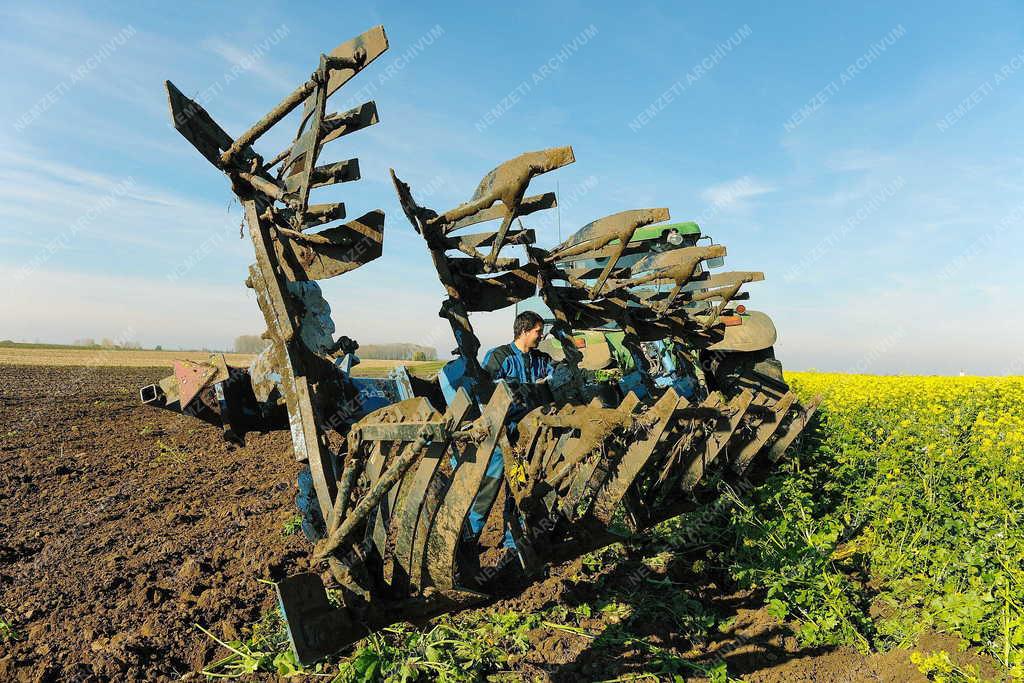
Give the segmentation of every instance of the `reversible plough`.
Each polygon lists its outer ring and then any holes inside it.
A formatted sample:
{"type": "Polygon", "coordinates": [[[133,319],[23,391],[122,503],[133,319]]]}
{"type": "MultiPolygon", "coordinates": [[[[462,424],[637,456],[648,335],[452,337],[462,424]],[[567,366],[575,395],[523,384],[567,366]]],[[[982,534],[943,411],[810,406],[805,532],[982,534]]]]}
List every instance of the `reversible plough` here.
{"type": "Polygon", "coordinates": [[[468,202],[441,213],[418,205],[409,187],[391,172],[403,211],[422,238],[446,293],[439,315],[450,323],[457,348],[434,380],[420,379],[399,366],[384,378],[354,377],[357,342],[338,336],[316,280],[337,277],[381,256],[385,214],[377,209],[346,223],[344,203],[309,203],[315,189],[359,179],[358,160],[319,163],[325,144],[378,122],[373,101],[338,114],[327,111],[327,99],[384,52],[389,44],[378,26],[322,56],[312,76],[248,131],[232,139],[200,105],[166,82],[174,127],[228,178],[241,203],[256,257],[247,278],[266,321],[266,348],[248,368],[229,367],[219,355],[204,363],[175,362],[174,374],[141,390],[142,401],[223,426],[225,437],[243,445],[246,432],[289,429],[296,459],[307,465],[310,496],[304,527],[315,543],[313,555],[339,587],[332,602],[319,572],[302,573],[278,583],[279,598],[299,660],[309,664],[388,624],[456,611],[489,599],[497,578],[515,570],[523,587],[550,565],[601,547],[689,509],[715,494],[710,479],[743,477],[756,458],[777,462],[798,437],[817,406],[800,404],[789,390],[771,350],[776,334],[769,318],[733,302],[746,298],[741,286],[763,278],[755,272],[711,273],[726,248],[706,241],[694,224],[670,224],[667,208],[628,210],[595,220],[552,249],[542,249],[523,221],[558,204],[553,193],[529,195],[531,179],[575,162],[570,146],[530,152],[505,162],[485,176],[468,202]],[[481,365],[471,314],[513,307],[536,307],[548,322],[555,369],[549,381],[531,386],[492,380],[481,365]],[[488,542],[468,535],[465,522],[495,448],[503,453],[507,494],[514,502],[520,523],[508,525],[517,549],[494,564],[482,562],[488,542]],[[301,106],[299,129],[290,146],[266,161],[252,144],[301,106]],[[465,232],[480,223],[492,226],[487,232],[465,232]],[[518,414],[516,429],[508,429],[511,413],[518,414]]]}

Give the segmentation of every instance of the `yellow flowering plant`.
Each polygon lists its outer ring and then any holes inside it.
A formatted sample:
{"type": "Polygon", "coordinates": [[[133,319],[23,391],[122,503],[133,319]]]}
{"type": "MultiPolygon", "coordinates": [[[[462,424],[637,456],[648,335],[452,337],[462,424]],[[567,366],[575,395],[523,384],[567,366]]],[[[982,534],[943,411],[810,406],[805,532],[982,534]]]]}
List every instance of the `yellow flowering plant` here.
{"type": "Polygon", "coordinates": [[[749,586],[765,588],[775,614],[798,620],[801,637],[808,643],[850,643],[869,650],[911,644],[924,629],[953,633],[993,654],[1013,677],[1024,677],[1024,405],[1024,378],[886,377],[815,373],[786,373],[801,396],[825,395],[818,426],[783,470],[735,505],[731,522],[733,545],[721,554],[736,579],[749,586]]]}

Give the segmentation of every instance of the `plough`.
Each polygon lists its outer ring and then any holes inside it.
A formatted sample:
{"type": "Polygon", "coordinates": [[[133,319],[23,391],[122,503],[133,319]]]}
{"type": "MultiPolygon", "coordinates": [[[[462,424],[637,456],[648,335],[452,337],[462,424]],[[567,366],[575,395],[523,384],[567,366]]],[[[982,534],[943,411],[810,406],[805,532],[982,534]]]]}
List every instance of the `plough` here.
{"type": "Polygon", "coordinates": [[[774,463],[796,442],[818,405],[801,405],[789,389],[771,349],[776,333],[769,317],[733,303],[748,297],[741,286],[763,279],[761,272],[710,273],[726,253],[725,246],[709,243],[694,223],[670,224],[668,208],[628,210],[595,220],[549,250],[540,247],[523,221],[558,204],[554,193],[529,195],[530,180],[576,161],[569,146],[524,153],[488,172],[468,201],[442,213],[419,205],[393,170],[392,177],[404,214],[423,241],[446,294],[438,314],[450,323],[457,348],[434,380],[424,380],[396,367],[387,378],[354,377],[358,343],[336,331],[317,281],[345,274],[382,256],[384,213],[376,209],[346,223],[344,203],[309,203],[316,189],[360,178],[357,159],[320,164],[326,144],[379,122],[373,101],[341,113],[327,113],[327,99],[388,49],[385,31],[378,26],[323,55],[310,78],[249,130],[232,139],[200,105],[166,82],[174,127],[212,164],[227,175],[242,206],[256,257],[246,279],[265,318],[267,347],[248,368],[229,367],[219,355],[204,363],[176,362],[173,375],[140,391],[145,404],[180,411],[224,428],[225,437],[243,445],[248,431],[290,430],[295,457],[307,465],[315,505],[306,510],[304,528],[314,541],[313,557],[338,588],[330,599],[321,573],[298,574],[277,584],[278,596],[299,662],[312,663],[389,624],[455,611],[486,601],[506,566],[480,564],[488,540],[467,535],[466,520],[493,452],[500,448],[518,523],[509,524],[520,586],[541,575],[545,567],[614,542],[691,508],[713,491],[706,485],[714,477],[741,478],[758,458],[774,463]],[[481,365],[471,314],[513,307],[537,309],[548,324],[555,369],[549,381],[531,386],[493,380],[481,365]],[[301,106],[300,128],[289,146],[266,161],[252,146],[269,130],[301,106]],[[490,223],[485,232],[465,232],[465,228],[490,223]]]}

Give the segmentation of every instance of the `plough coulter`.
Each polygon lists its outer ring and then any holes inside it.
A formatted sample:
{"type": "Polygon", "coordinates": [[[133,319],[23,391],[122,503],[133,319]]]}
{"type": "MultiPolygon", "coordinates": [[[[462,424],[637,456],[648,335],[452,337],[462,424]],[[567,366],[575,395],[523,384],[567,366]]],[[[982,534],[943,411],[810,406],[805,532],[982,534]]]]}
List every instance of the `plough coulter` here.
{"type": "Polygon", "coordinates": [[[176,362],[172,376],[140,390],[144,403],[188,414],[224,428],[225,438],[243,445],[247,431],[290,430],[295,457],[309,468],[299,481],[305,531],[314,542],[312,556],[337,589],[330,600],[321,573],[298,574],[277,584],[278,596],[299,661],[311,663],[389,624],[457,611],[492,597],[499,577],[518,576],[509,585],[526,586],[549,566],[624,538],[695,506],[716,493],[710,481],[742,477],[754,463],[778,461],[797,440],[818,404],[802,405],[790,392],[772,352],[776,332],[768,315],[744,309],[742,285],[763,279],[761,272],[715,272],[727,250],[705,237],[695,223],[671,223],[667,208],[632,209],[594,220],[550,250],[537,246],[530,216],[557,206],[555,194],[529,194],[531,179],[575,162],[568,146],[521,154],[488,172],[468,201],[444,212],[421,206],[393,170],[392,177],[404,214],[422,240],[446,293],[438,314],[449,322],[457,349],[432,381],[413,376],[400,366],[384,378],[353,377],[358,343],[339,335],[317,281],[339,276],[381,257],[385,214],[376,209],[346,223],[344,203],[310,203],[315,189],[359,179],[358,160],[320,161],[328,143],[378,122],[375,103],[329,114],[328,99],[388,48],[384,28],[376,27],[323,55],[311,77],[250,129],[233,139],[201,106],[166,83],[174,126],[207,160],[227,175],[242,205],[256,257],[246,279],[265,318],[267,347],[248,368],[228,366],[220,355],[204,363],[176,362]],[[535,310],[544,318],[555,369],[548,380],[534,385],[494,380],[482,366],[471,314],[508,308],[535,310]],[[506,555],[495,553],[501,541],[468,533],[466,520],[496,448],[504,460],[505,492],[516,512],[507,529],[516,547],[506,555]],[[293,143],[267,161],[252,145],[291,112],[302,109],[293,143]]]}

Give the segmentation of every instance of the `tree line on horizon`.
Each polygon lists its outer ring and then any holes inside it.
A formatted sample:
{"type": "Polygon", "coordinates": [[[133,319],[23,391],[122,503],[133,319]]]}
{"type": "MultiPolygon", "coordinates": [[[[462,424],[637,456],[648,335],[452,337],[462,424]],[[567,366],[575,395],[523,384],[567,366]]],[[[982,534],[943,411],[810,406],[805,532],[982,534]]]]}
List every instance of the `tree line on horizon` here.
{"type": "MultiPolygon", "coordinates": [[[[437,348],[404,342],[400,343],[372,344],[360,345],[356,353],[360,358],[368,359],[422,361],[437,360],[437,348]]],[[[233,349],[237,353],[259,353],[270,343],[258,335],[241,335],[235,338],[233,349]]]]}

